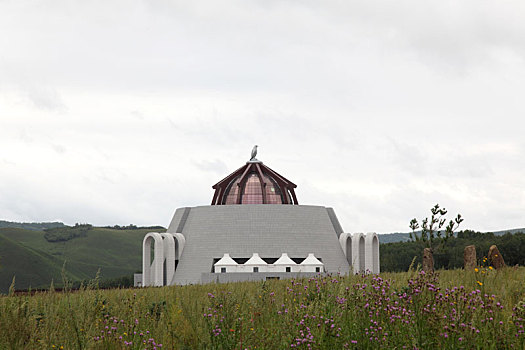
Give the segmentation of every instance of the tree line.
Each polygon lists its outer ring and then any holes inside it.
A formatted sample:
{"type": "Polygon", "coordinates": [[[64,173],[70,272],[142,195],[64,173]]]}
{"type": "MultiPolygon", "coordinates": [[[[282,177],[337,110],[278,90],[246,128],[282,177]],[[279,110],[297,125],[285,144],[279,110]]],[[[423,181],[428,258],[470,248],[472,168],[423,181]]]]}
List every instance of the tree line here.
{"type": "MultiPolygon", "coordinates": [[[[509,233],[501,236],[497,236],[492,233],[483,233],[470,230],[458,231],[456,235],[449,237],[445,245],[439,250],[434,252],[434,263],[436,269],[454,269],[463,267],[463,256],[464,248],[469,245],[475,245],[477,258],[480,264],[484,256],[486,256],[491,245],[497,245],[507,265],[525,265],[525,232],[509,233]]],[[[424,241],[411,241],[382,244],[380,246],[380,257],[381,271],[390,272],[395,272],[406,271],[414,259],[415,264],[422,264],[422,259],[423,249],[426,246],[424,241]]]]}

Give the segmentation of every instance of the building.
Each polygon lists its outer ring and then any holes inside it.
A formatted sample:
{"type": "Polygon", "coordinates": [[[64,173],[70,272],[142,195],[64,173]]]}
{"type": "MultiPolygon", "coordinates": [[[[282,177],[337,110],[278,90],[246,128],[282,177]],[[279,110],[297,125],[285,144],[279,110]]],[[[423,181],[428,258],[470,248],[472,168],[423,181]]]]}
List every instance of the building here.
{"type": "Polygon", "coordinates": [[[143,272],[141,281],[143,286],[182,285],[187,284],[257,280],[313,276],[320,273],[379,273],[379,242],[376,233],[345,234],[333,209],[322,206],[299,205],[295,191],[296,185],[255,158],[256,146],[250,160],[244,165],[214,185],[214,193],[211,205],[179,208],[175,212],[166,233],[148,233],[143,240],[143,272]]]}

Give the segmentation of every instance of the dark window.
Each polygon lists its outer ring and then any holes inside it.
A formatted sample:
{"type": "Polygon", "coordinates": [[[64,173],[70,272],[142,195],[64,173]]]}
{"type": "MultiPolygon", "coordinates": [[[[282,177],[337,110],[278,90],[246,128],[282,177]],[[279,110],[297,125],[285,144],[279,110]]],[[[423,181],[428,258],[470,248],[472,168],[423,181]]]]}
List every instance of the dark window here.
{"type": "Polygon", "coordinates": [[[281,192],[277,184],[269,177],[265,175],[264,178],[267,184],[265,188],[266,196],[266,200],[267,204],[283,204],[283,200],[282,197],[281,192]]]}
{"type": "Polygon", "coordinates": [[[228,187],[225,192],[223,203],[224,204],[228,205],[233,204],[237,204],[237,199],[239,188],[238,184],[239,180],[239,177],[236,177],[228,186],[228,187]]]}
{"type": "Polygon", "coordinates": [[[226,273],[226,268],[225,267],[221,267],[221,273],[226,273]]]}
{"type": "Polygon", "coordinates": [[[259,268],[257,267],[253,267],[253,272],[257,273],[258,271],[259,273],[259,268]]]}
{"type": "Polygon", "coordinates": [[[320,267],[316,267],[316,272],[321,272],[321,268],[320,267]]]}
{"type": "Polygon", "coordinates": [[[291,272],[291,267],[286,267],[286,272],[291,272]]]}

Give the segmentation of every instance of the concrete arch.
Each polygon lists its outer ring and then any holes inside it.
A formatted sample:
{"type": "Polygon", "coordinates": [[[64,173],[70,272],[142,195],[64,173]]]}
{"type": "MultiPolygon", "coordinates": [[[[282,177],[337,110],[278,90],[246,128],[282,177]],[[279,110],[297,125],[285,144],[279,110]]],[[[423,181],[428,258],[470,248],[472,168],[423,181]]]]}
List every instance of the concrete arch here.
{"type": "Polygon", "coordinates": [[[163,280],[164,250],[163,238],[162,235],[156,232],[150,232],[144,237],[143,244],[143,286],[163,286],[163,280]],[[151,263],[151,243],[154,242],[154,259],[151,263]]]}
{"type": "Polygon", "coordinates": [[[175,260],[180,260],[185,244],[186,241],[184,235],[181,233],[171,233],[175,239],[175,260]]]}
{"type": "Polygon", "coordinates": [[[352,235],[348,233],[342,233],[339,237],[339,242],[344,253],[346,257],[348,263],[351,268],[354,264],[352,245],[352,235]]]}
{"type": "Polygon", "coordinates": [[[174,277],[175,269],[175,238],[172,234],[166,233],[161,233],[163,240],[163,251],[164,255],[163,268],[163,285],[171,285],[172,281],[174,277]]]}
{"type": "Polygon", "coordinates": [[[361,273],[365,271],[365,260],[366,254],[364,233],[356,233],[352,235],[352,251],[353,269],[354,273],[361,273]]]}
{"type": "Polygon", "coordinates": [[[379,240],[377,234],[374,232],[370,232],[366,234],[365,242],[366,241],[366,259],[365,267],[367,272],[377,274],[380,272],[379,249],[379,240]]]}
{"type": "Polygon", "coordinates": [[[359,272],[361,273],[365,272],[366,268],[366,244],[364,235],[361,235],[359,238],[358,248],[359,252],[359,259],[358,257],[359,262],[358,267],[359,265],[359,272]]]}

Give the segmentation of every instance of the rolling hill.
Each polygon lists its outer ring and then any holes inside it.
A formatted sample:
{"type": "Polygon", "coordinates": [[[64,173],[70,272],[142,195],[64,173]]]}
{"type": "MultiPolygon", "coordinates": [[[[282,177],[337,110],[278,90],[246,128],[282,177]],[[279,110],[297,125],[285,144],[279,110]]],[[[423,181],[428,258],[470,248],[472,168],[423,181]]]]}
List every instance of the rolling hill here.
{"type": "Polygon", "coordinates": [[[21,289],[47,287],[53,279],[55,285],[62,281],[62,269],[65,262],[65,269],[68,279],[75,281],[93,279],[100,268],[100,279],[115,278],[130,274],[141,270],[142,250],[142,239],[147,232],[155,231],[160,232],[165,230],[146,228],[130,229],[92,228],[83,236],[77,237],[64,241],[48,241],[45,237],[46,231],[40,231],[8,227],[0,228],[0,293],[7,292],[14,276],[16,276],[15,287],[21,289]]]}

